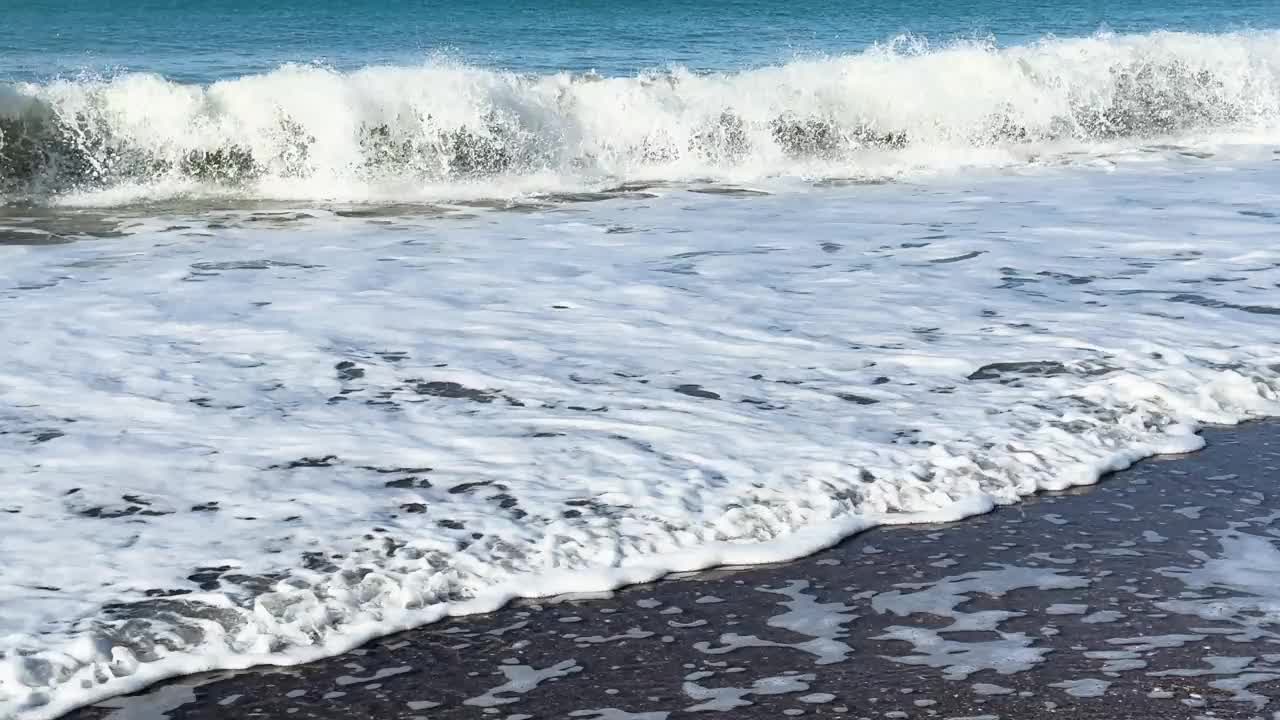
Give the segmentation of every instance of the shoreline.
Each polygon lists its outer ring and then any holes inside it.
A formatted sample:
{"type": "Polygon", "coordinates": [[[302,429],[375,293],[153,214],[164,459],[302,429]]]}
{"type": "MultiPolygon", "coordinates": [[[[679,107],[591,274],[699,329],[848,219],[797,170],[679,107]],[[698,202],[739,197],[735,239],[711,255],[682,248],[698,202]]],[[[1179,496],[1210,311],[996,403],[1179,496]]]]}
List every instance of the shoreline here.
{"type": "MultiPolygon", "coordinates": [[[[534,573],[723,540],[783,537],[851,512],[925,507],[983,492],[1011,501],[1038,488],[1092,480],[1104,467],[1076,459],[1114,458],[1116,466],[1147,452],[1191,449],[1190,429],[1167,445],[1169,423],[1277,414],[1275,348],[1265,342],[1272,276],[1265,212],[1272,167],[1213,162],[1176,173],[1128,171],[1062,184],[1046,175],[934,184],[926,191],[836,189],[749,200],[698,194],[631,204],[596,203],[571,214],[482,215],[458,224],[321,221],[326,243],[284,219],[245,233],[212,221],[46,252],[15,253],[7,321],[31,342],[14,350],[6,473],[22,479],[5,511],[16,541],[1,555],[18,602],[3,649],[4,713],[35,720],[181,672],[317,659],[393,630],[419,626],[501,578],[528,595],[585,589],[579,582],[535,584],[534,573]],[[191,649],[132,671],[156,643],[191,649]],[[101,357],[121,358],[119,378],[103,384],[101,357]],[[390,618],[407,597],[431,609],[390,618]],[[1187,210],[1171,224],[1163,207],[1176,196],[1187,210]],[[66,263],[103,268],[63,278],[66,263]],[[74,321],[109,305],[100,324],[74,321]],[[1220,165],[1235,170],[1228,184],[1212,180],[1220,165]],[[226,610],[208,625],[206,598],[226,610]]],[[[588,589],[706,565],[798,557],[857,528],[772,556],[678,558],[675,567],[601,574],[588,589]]],[[[515,592],[464,608],[489,609],[515,592]]]]}
{"type": "Polygon", "coordinates": [[[1154,457],[1107,476],[1099,485],[1035,496],[986,514],[947,524],[879,526],[797,561],[687,573],[609,593],[513,603],[495,612],[454,618],[373,641],[348,653],[302,665],[184,677],[65,715],[78,719],[249,717],[383,718],[580,717],[655,720],[717,710],[733,717],[1024,717],[1049,711],[1065,717],[1105,717],[1098,710],[1128,717],[1273,717],[1267,693],[1280,694],[1280,539],[1280,512],[1268,513],[1267,479],[1280,476],[1276,421],[1258,421],[1231,428],[1206,428],[1206,448],[1191,455],[1154,457]],[[1250,572],[1275,581],[1273,590],[1248,579],[1250,572]],[[654,675],[637,684],[636,670],[654,675]]]}

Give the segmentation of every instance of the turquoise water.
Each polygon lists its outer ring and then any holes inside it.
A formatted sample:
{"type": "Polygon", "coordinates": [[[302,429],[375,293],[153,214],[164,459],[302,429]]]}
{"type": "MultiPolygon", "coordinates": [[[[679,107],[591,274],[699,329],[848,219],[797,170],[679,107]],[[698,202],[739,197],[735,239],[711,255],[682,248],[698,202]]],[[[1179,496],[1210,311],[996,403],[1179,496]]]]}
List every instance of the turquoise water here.
{"type": "Polygon", "coordinates": [[[1141,33],[1164,29],[1206,33],[1280,26],[1280,4],[1272,1],[1164,0],[1043,2],[879,0],[833,3],[814,0],[715,2],[576,0],[543,0],[539,2],[346,2],[318,0],[176,2],[159,0],[8,0],[0,35],[0,79],[27,80],[88,72],[149,71],[183,82],[203,82],[265,71],[287,62],[318,63],[346,69],[372,64],[415,64],[437,53],[483,67],[536,72],[563,70],[624,74],[676,64],[699,70],[724,70],[789,61],[798,55],[852,53],[907,32],[938,42],[961,38],[990,38],[1002,45],[1026,42],[1046,35],[1077,36],[1103,31],[1141,33]]]}

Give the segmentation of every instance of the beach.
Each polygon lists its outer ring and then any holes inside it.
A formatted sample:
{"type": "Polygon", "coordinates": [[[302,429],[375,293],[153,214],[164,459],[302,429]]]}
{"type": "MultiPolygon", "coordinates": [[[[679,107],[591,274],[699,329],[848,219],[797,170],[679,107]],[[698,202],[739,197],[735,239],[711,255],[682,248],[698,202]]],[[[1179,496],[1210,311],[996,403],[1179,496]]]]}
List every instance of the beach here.
{"type": "Polygon", "coordinates": [[[1278,272],[1267,205],[1275,163],[1202,158],[1159,149],[1113,160],[1113,169],[1025,170],[930,184],[877,183],[801,189],[662,184],[539,201],[534,207],[446,205],[437,211],[249,208],[114,219],[120,235],[8,247],[0,319],[11,334],[0,471],[14,480],[5,507],[1,597],[8,608],[0,698],[29,718],[49,717],[182,674],[337,657],[377,637],[533,597],[604,591],[688,570],[795,560],[875,526],[960,520],[1041,492],[1071,489],[1147,456],[1198,450],[1195,426],[1276,415],[1280,362],[1269,334],[1278,272]],[[1148,154],[1182,166],[1150,168],[1148,154]]]}
{"type": "Polygon", "coordinates": [[[70,715],[77,719],[318,718],[592,718],[659,720],[678,717],[1019,718],[1275,718],[1280,682],[1280,517],[1274,501],[1280,451],[1274,422],[1205,430],[1208,447],[1195,455],[1151,459],[1085,490],[1045,495],[958,523],[875,529],[800,561],[760,567],[719,569],[591,597],[562,597],[516,604],[495,613],[456,619],[382,639],[342,656],[309,665],[187,678],[70,715]]]}

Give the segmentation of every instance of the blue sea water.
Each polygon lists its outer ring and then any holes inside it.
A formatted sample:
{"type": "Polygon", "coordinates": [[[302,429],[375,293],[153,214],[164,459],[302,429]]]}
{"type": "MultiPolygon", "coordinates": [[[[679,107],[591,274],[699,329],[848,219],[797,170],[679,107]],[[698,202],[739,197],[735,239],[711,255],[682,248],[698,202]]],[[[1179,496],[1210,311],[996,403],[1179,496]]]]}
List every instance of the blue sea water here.
{"type": "Polygon", "coordinates": [[[1126,0],[1010,1],[1000,0],[856,0],[840,2],[817,0],[656,0],[635,3],[618,0],[455,1],[229,0],[6,0],[0,30],[0,79],[21,80],[87,72],[150,71],[184,82],[202,82],[267,71],[285,62],[320,63],[347,70],[370,64],[415,64],[437,53],[483,67],[539,73],[561,70],[617,75],[681,64],[695,70],[730,70],[789,61],[797,56],[845,54],[908,32],[941,44],[954,39],[991,39],[1000,44],[1026,43],[1046,36],[1081,36],[1106,31],[1124,34],[1160,30],[1214,32],[1276,27],[1280,22],[1280,3],[1264,0],[1126,0]]]}

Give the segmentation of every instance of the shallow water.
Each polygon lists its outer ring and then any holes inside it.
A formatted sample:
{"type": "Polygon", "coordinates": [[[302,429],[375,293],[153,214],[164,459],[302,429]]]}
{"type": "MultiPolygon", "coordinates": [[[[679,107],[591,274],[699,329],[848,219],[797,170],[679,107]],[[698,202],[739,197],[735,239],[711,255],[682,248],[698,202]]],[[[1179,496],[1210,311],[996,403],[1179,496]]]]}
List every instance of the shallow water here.
{"type": "Polygon", "coordinates": [[[331,653],[373,634],[495,604],[513,595],[599,588],[721,562],[749,562],[794,557],[871,524],[962,516],[1037,490],[1088,482],[1143,455],[1198,448],[1192,425],[1276,414],[1280,355],[1273,336],[1280,257],[1273,244],[1276,164],[1188,161],[1176,167],[1137,161],[1099,169],[1048,169],[919,183],[824,188],[775,186],[769,195],[707,194],[680,187],[520,213],[467,206],[458,218],[436,212],[341,213],[317,207],[255,209],[131,219],[128,234],[57,245],[8,246],[0,281],[0,319],[12,339],[1,376],[6,408],[0,418],[7,535],[0,560],[9,707],[51,699],[51,709],[177,671],[331,653]]]}
{"type": "Polygon", "coordinates": [[[234,712],[243,716],[341,718],[355,712],[405,720],[471,718],[479,708],[495,708],[510,716],[664,720],[697,710],[706,717],[769,718],[830,714],[853,717],[1206,717],[1274,720],[1280,685],[1280,656],[1267,651],[1276,638],[1280,528],[1268,502],[1280,459],[1274,421],[1205,430],[1206,450],[1191,455],[1148,461],[1106,479],[1104,485],[1039,496],[1012,508],[956,523],[877,529],[808,558],[761,567],[724,568],[622,590],[524,601],[494,613],[463,617],[374,641],[344,656],[297,667],[212,673],[185,678],[75,713],[76,720],[135,718],[145,711],[162,712],[173,720],[206,720],[234,712]]]}

